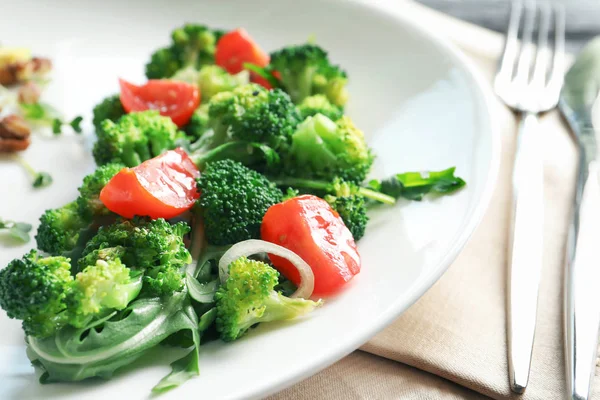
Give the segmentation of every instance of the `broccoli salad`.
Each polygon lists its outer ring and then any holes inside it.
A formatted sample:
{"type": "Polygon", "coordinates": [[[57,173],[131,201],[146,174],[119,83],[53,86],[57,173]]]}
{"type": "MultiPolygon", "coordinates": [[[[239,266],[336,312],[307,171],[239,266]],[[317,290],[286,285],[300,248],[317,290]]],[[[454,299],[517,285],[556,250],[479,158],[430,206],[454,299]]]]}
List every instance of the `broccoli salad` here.
{"type": "Polygon", "coordinates": [[[47,210],[41,217],[35,248],[0,271],[0,305],[12,319],[21,320],[30,360],[42,373],[40,382],[70,382],[95,377],[107,378],[158,345],[189,349],[186,355],[172,364],[172,372],[155,385],[153,392],[168,391],[199,374],[199,344],[214,340],[238,341],[256,324],[297,318],[312,312],[341,291],[361,271],[361,258],[356,244],[367,232],[369,208],[393,206],[399,198],[418,201],[428,194],[439,195],[455,192],[466,184],[451,168],[441,171],[399,173],[387,178],[367,180],[376,155],[368,146],[363,132],[343,110],[349,98],[346,71],[332,63],[326,51],[314,43],[287,46],[267,54],[242,28],[227,32],[192,23],[172,31],[171,44],[154,52],[145,67],[147,82],[139,85],[120,79],[120,93],[107,95],[93,110],[95,172],[84,178],[77,198],[60,208],[47,210]]]}

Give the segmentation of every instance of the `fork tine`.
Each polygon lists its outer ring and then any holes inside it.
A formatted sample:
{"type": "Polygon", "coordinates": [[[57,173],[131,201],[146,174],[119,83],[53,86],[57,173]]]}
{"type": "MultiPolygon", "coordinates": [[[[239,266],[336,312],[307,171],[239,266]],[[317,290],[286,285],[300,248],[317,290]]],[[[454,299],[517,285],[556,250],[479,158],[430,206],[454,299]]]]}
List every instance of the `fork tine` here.
{"type": "Polygon", "coordinates": [[[549,84],[554,90],[559,91],[562,85],[564,74],[565,28],[565,10],[563,5],[556,5],[554,10],[555,18],[555,30],[554,47],[553,64],[549,84]]]}
{"type": "Polygon", "coordinates": [[[547,2],[543,2],[540,8],[540,23],[538,33],[537,51],[532,80],[532,84],[537,88],[543,88],[546,84],[548,73],[550,57],[550,50],[548,44],[548,39],[550,26],[551,12],[552,12],[551,8],[547,2]]]}
{"type": "Polygon", "coordinates": [[[511,7],[508,27],[507,29],[504,50],[501,59],[501,63],[497,73],[496,79],[500,79],[508,81],[512,80],[517,55],[518,43],[518,33],[523,7],[522,0],[513,0],[511,7]]]}
{"type": "Polygon", "coordinates": [[[526,84],[529,80],[531,71],[534,49],[532,40],[536,17],[536,7],[535,0],[529,0],[525,2],[524,11],[524,19],[523,32],[521,46],[521,50],[518,62],[516,75],[515,78],[515,82],[519,84],[526,84]]]}

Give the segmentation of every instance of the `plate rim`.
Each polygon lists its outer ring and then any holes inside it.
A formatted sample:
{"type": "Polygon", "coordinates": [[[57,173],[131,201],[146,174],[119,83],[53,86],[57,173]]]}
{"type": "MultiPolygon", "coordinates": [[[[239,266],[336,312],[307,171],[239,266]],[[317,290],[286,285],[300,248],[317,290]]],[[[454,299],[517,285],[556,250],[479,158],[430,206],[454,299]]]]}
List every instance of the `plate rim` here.
{"type": "Polygon", "coordinates": [[[494,94],[488,81],[478,69],[473,61],[456,45],[436,31],[425,28],[405,15],[391,11],[388,4],[382,4],[377,1],[371,3],[366,0],[334,0],[330,3],[344,3],[353,7],[364,8],[381,18],[386,18],[402,24],[416,34],[429,42],[450,57],[454,64],[462,68],[468,79],[472,80],[472,88],[484,111],[480,114],[488,124],[491,141],[491,157],[485,183],[479,201],[463,226],[457,238],[420,287],[411,292],[406,302],[402,305],[393,304],[377,318],[373,324],[359,336],[353,340],[351,345],[332,353],[300,372],[295,374],[288,379],[268,388],[258,388],[254,393],[247,393],[249,399],[262,398],[277,393],[318,373],[358,349],[365,343],[392,323],[426,293],[445,273],[463,250],[482,220],[489,207],[499,174],[500,158],[502,147],[500,129],[493,123],[496,118],[492,111],[494,94]]]}

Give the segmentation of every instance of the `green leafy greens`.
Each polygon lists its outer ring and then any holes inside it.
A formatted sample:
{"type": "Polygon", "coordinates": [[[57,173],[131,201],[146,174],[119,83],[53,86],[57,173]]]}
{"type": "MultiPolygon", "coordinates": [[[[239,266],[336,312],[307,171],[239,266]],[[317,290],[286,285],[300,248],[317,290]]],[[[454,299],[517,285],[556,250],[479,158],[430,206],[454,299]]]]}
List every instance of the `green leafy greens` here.
{"type": "Polygon", "coordinates": [[[0,218],[0,231],[5,230],[9,236],[16,240],[21,242],[26,243],[30,241],[30,236],[29,232],[32,230],[32,225],[26,223],[18,222],[11,221],[0,218]]]}
{"type": "Polygon", "coordinates": [[[465,182],[462,178],[455,176],[455,166],[441,171],[412,172],[400,173],[381,181],[375,180],[371,180],[368,185],[372,189],[396,198],[402,197],[410,200],[421,201],[426,194],[449,194],[454,192],[465,186],[465,182]]]}

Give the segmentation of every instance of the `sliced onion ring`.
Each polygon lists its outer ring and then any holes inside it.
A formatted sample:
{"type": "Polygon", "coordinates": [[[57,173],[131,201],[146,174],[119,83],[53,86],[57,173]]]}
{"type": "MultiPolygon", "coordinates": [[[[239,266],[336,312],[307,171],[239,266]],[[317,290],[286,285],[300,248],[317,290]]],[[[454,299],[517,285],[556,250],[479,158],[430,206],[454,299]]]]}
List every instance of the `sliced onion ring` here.
{"type": "Polygon", "coordinates": [[[229,275],[228,268],[231,263],[241,257],[246,257],[260,253],[269,253],[286,259],[292,263],[297,269],[300,275],[301,281],[296,291],[289,297],[308,299],[312,294],[314,287],[314,275],[312,270],[308,264],[295,253],[288,249],[273,243],[261,240],[251,239],[235,244],[223,255],[219,261],[219,274],[222,284],[226,281],[229,275]]]}

